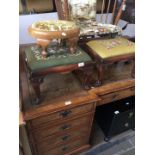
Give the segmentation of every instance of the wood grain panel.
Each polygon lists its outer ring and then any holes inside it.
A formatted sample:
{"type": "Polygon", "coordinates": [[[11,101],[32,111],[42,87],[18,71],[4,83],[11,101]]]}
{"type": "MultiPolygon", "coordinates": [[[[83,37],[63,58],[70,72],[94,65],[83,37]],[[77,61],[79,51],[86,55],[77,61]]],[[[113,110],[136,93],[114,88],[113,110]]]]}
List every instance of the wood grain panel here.
{"type": "Polygon", "coordinates": [[[42,142],[38,143],[37,144],[38,151],[40,152],[39,150],[46,151],[52,149],[50,148],[54,148],[54,147],[63,145],[70,141],[72,144],[72,140],[76,141],[75,140],[75,139],[83,137],[81,138],[84,139],[82,138],[87,139],[88,139],[88,135],[90,126],[88,125],[82,128],[80,128],[80,127],[75,130],[67,132],[57,136],[57,135],[44,140],[42,142]]]}
{"type": "Polygon", "coordinates": [[[135,94],[135,87],[131,87],[131,88],[124,89],[122,90],[107,94],[103,95],[99,95],[99,96],[101,99],[102,100],[97,103],[98,106],[101,105],[105,104],[118,100],[129,97],[130,96],[134,96],[135,94]]]}
{"type": "Polygon", "coordinates": [[[73,119],[69,121],[62,122],[56,125],[52,124],[49,125],[51,126],[47,126],[45,127],[39,128],[33,131],[32,134],[34,135],[35,141],[39,142],[43,140],[43,138],[49,138],[47,137],[54,135],[52,134],[56,135],[65,134],[63,133],[70,132],[68,131],[75,129],[76,127],[78,131],[78,127],[79,129],[81,125],[82,126],[84,127],[87,126],[89,127],[91,122],[92,114],[90,116],[90,114],[84,117],[78,118],[73,120],[73,119]]]}
{"type": "Polygon", "coordinates": [[[76,140],[64,145],[59,146],[61,147],[54,148],[45,152],[40,151],[39,154],[40,155],[62,155],[66,154],[71,151],[73,151],[73,150],[83,146],[84,144],[85,146],[88,142],[88,139],[83,139],[79,138],[81,139],[76,140]]]}
{"type": "Polygon", "coordinates": [[[94,104],[90,103],[85,105],[80,106],[70,109],[68,109],[54,113],[41,117],[39,117],[35,119],[32,120],[31,123],[32,128],[38,128],[38,126],[42,126],[44,123],[48,123],[48,122],[52,123],[54,121],[58,121],[58,120],[67,118],[82,114],[83,113],[85,113],[93,111],[94,107],[94,104]]]}

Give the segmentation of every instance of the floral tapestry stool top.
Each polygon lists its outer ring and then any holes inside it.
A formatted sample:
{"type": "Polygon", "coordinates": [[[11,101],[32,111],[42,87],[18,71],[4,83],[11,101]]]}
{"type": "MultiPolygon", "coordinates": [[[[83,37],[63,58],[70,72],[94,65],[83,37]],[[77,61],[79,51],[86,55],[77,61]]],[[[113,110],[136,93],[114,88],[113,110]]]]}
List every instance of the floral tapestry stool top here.
{"type": "MultiPolygon", "coordinates": [[[[40,85],[43,81],[43,78],[47,75],[53,73],[67,73],[72,71],[79,70],[83,71],[85,75],[84,78],[85,78],[88,79],[87,72],[88,71],[84,69],[92,65],[92,60],[90,56],[80,48],[78,46],[76,53],[74,54],[70,54],[67,47],[62,47],[62,48],[55,46],[52,45],[52,47],[49,46],[48,49],[48,56],[45,58],[42,57],[41,52],[41,48],[39,48],[36,46],[32,46],[26,49],[25,51],[25,55],[26,65],[28,69],[30,76],[30,81],[35,92],[36,96],[35,104],[36,104],[40,103],[41,99],[40,89],[40,85]]],[[[83,84],[84,88],[87,85],[88,84],[84,83],[83,84]]],[[[82,80],[86,82],[86,79],[82,80]]]]}

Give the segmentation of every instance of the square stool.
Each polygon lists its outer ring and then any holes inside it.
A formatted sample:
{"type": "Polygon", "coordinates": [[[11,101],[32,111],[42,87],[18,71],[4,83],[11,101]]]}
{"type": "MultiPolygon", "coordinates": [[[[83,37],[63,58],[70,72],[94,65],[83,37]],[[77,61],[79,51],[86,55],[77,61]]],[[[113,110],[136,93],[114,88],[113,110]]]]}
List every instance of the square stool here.
{"type": "MultiPolygon", "coordinates": [[[[108,64],[123,61],[135,60],[135,43],[128,40],[128,39],[121,37],[115,37],[117,38],[103,39],[96,39],[88,41],[84,42],[86,43],[81,43],[81,47],[89,54],[96,63],[96,66],[98,74],[98,83],[100,86],[102,82],[104,77],[104,68],[105,64],[108,64]]],[[[135,62],[134,64],[131,73],[131,75],[134,79],[135,67],[135,62]]]]}
{"type": "Polygon", "coordinates": [[[52,48],[48,48],[49,50],[48,54],[49,53],[50,55],[46,58],[43,59],[41,53],[41,49],[36,46],[31,46],[25,50],[25,60],[29,75],[29,78],[36,95],[35,104],[39,104],[41,100],[41,96],[40,85],[42,83],[45,76],[52,73],[66,73],[78,70],[82,72],[83,76],[82,84],[85,89],[90,89],[91,87],[89,81],[90,80],[93,69],[94,63],[89,55],[80,48],[78,46],[77,51],[75,54],[71,54],[67,51],[68,49],[64,47],[65,48],[61,48],[57,49],[55,53],[53,51],[53,46],[52,48]]]}

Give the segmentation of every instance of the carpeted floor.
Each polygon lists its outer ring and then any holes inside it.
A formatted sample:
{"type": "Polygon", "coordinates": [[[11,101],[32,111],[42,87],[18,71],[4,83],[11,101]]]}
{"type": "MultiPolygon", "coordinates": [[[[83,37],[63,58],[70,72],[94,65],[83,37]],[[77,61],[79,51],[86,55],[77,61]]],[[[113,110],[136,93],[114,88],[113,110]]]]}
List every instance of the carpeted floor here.
{"type": "Polygon", "coordinates": [[[94,132],[92,140],[93,147],[89,150],[79,155],[135,155],[135,132],[131,130],[129,130],[112,138],[109,142],[105,142],[104,139],[104,135],[102,131],[98,125],[96,123],[95,125],[94,132]]]}

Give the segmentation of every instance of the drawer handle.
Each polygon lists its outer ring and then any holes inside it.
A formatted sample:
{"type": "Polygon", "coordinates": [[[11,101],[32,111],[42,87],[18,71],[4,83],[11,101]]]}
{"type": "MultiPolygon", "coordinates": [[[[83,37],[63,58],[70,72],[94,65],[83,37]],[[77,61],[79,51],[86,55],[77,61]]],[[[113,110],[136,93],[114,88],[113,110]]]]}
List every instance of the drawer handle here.
{"type": "Polygon", "coordinates": [[[62,126],[61,129],[61,130],[65,130],[70,128],[72,126],[68,124],[66,124],[62,126]]]}
{"type": "Polygon", "coordinates": [[[62,112],[59,114],[63,117],[66,117],[73,112],[69,111],[71,110],[67,110],[62,112]]]}
{"type": "Polygon", "coordinates": [[[133,87],[129,89],[132,91],[135,91],[135,87],[133,87]]]}
{"type": "Polygon", "coordinates": [[[112,98],[115,99],[118,95],[119,94],[114,94],[112,98]]]}
{"type": "Polygon", "coordinates": [[[61,138],[63,142],[64,141],[66,140],[71,136],[68,135],[66,135],[61,138]]]}
{"type": "Polygon", "coordinates": [[[65,146],[62,148],[62,151],[64,151],[68,150],[69,147],[65,146]]]}

